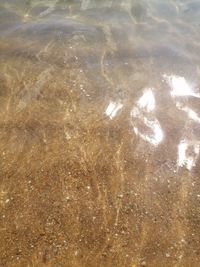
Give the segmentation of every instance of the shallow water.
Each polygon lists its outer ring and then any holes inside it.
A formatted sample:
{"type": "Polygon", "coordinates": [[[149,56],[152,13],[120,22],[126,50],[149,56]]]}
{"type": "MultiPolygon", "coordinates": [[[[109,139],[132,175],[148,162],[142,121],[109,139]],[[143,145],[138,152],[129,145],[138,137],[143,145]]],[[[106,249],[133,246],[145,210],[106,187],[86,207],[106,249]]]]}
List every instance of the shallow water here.
{"type": "Polygon", "coordinates": [[[181,0],[148,0],[144,1],[118,0],[30,1],[20,0],[0,0],[0,191],[0,266],[9,267],[23,266],[82,267],[137,267],[141,266],[160,267],[200,267],[200,262],[200,99],[200,2],[181,0]]]}

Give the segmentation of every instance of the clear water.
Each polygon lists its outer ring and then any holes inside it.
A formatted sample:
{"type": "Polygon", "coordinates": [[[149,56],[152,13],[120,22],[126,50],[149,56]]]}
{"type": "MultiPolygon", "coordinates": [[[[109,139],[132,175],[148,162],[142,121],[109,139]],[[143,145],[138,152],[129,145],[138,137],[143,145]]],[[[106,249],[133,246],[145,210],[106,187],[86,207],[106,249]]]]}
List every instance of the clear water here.
{"type": "Polygon", "coordinates": [[[48,1],[14,0],[0,0],[0,205],[0,266],[107,267],[136,267],[140,266],[161,267],[200,267],[200,215],[199,211],[200,197],[200,155],[200,2],[179,0],[150,0],[146,1],[122,0],[117,1],[101,0],[48,1]]]}

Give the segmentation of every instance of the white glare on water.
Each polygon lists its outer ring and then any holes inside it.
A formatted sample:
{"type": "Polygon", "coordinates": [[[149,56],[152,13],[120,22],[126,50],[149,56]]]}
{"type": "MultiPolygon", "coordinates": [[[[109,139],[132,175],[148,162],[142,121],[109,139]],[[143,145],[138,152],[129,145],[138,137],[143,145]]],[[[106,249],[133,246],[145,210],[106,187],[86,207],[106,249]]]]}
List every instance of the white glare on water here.
{"type": "Polygon", "coordinates": [[[120,103],[113,102],[111,101],[108,106],[105,112],[108,117],[110,117],[110,119],[112,119],[116,116],[118,111],[124,106],[120,103]]]}
{"type": "Polygon", "coordinates": [[[174,75],[166,75],[164,74],[163,76],[169,85],[171,89],[171,96],[175,97],[182,96],[191,96],[195,97],[200,98],[200,94],[195,92],[192,87],[186,80],[185,78],[180,76],[174,75]]]}

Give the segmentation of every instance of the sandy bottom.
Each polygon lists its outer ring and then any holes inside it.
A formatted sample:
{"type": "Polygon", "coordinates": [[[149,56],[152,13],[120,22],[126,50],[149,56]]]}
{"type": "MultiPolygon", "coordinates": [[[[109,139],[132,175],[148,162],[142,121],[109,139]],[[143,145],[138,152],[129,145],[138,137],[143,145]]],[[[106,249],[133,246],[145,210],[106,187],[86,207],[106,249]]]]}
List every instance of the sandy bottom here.
{"type": "Polygon", "coordinates": [[[0,0],[0,207],[0,266],[5,267],[149,267],[200,267],[200,88],[200,31],[199,27],[200,9],[199,1],[161,1],[156,0],[140,1],[91,1],[34,1],[0,0]]]}

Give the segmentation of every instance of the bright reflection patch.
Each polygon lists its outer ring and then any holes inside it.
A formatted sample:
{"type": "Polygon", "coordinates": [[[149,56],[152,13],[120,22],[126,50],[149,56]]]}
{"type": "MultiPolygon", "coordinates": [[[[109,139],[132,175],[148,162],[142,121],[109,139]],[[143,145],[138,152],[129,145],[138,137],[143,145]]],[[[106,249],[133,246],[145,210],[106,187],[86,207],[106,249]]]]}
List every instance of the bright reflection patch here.
{"type": "Polygon", "coordinates": [[[193,88],[192,87],[186,80],[184,77],[173,75],[163,75],[163,76],[170,86],[171,88],[171,94],[173,97],[180,96],[191,96],[195,97],[200,98],[200,94],[194,92],[193,88]]]}
{"type": "Polygon", "coordinates": [[[120,103],[113,102],[111,101],[108,106],[105,112],[108,117],[110,117],[110,119],[112,119],[116,116],[118,111],[124,106],[120,103]]]}
{"type": "Polygon", "coordinates": [[[193,120],[198,123],[200,123],[200,117],[198,117],[197,113],[191,109],[187,107],[182,108],[182,110],[186,112],[187,112],[189,118],[193,120]]]}
{"type": "Polygon", "coordinates": [[[196,161],[198,158],[200,150],[200,142],[193,142],[186,140],[182,140],[178,146],[178,161],[177,163],[179,167],[181,167],[185,166],[188,170],[190,170],[196,165],[196,161]]]}
{"type": "Polygon", "coordinates": [[[159,145],[159,144],[163,139],[164,135],[159,122],[155,117],[154,119],[154,114],[153,112],[155,108],[156,103],[155,102],[155,98],[153,93],[153,89],[149,88],[149,89],[145,90],[143,94],[139,99],[137,102],[136,106],[133,107],[130,114],[133,119],[133,123],[134,125],[133,129],[136,135],[137,135],[144,140],[155,146],[159,145]]]}
{"type": "Polygon", "coordinates": [[[151,89],[147,89],[149,90],[146,90],[146,93],[145,91],[143,95],[138,101],[138,105],[141,109],[142,108],[146,109],[147,112],[153,111],[155,108],[155,100],[154,95],[151,89]]]}
{"type": "Polygon", "coordinates": [[[151,129],[152,133],[152,134],[149,133],[145,135],[145,134],[142,133],[142,131],[138,131],[140,130],[136,127],[134,127],[134,130],[135,134],[139,136],[144,140],[150,143],[155,146],[159,145],[159,144],[163,139],[164,135],[159,123],[156,119],[152,121],[153,120],[148,120],[148,119],[144,117],[144,123],[147,127],[151,129]]]}

